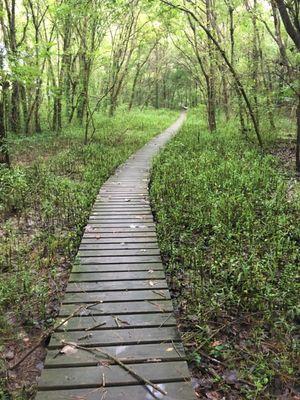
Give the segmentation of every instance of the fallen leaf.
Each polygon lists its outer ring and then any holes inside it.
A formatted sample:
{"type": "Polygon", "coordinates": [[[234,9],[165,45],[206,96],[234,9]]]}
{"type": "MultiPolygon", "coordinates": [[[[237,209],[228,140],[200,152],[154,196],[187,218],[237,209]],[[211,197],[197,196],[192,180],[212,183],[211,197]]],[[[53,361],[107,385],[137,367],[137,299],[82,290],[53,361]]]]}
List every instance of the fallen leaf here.
{"type": "Polygon", "coordinates": [[[207,398],[211,400],[220,400],[222,397],[220,393],[219,395],[219,393],[215,391],[210,391],[212,392],[207,392],[206,395],[207,398]]]}
{"type": "Polygon", "coordinates": [[[220,341],[215,341],[210,345],[213,347],[215,347],[220,345],[223,343],[220,341]]]}
{"type": "Polygon", "coordinates": [[[170,347],[165,350],[166,352],[170,352],[174,350],[174,348],[172,347],[170,347]]]}
{"type": "Polygon", "coordinates": [[[75,346],[67,345],[65,346],[61,349],[59,353],[62,354],[68,355],[76,353],[78,350],[75,346]]]}

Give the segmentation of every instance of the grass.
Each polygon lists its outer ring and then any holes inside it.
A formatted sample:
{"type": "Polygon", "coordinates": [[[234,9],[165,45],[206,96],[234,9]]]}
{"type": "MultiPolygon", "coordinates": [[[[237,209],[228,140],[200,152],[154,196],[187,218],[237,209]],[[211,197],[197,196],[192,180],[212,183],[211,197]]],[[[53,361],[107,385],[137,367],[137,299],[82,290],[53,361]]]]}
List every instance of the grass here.
{"type": "MultiPolygon", "coordinates": [[[[175,120],[178,113],[164,110],[146,110],[142,112],[135,110],[130,113],[119,111],[113,119],[98,114],[96,123],[97,131],[91,143],[84,147],[82,129],[76,126],[65,129],[61,135],[48,132],[33,136],[25,137],[18,136],[10,137],[12,169],[0,168],[0,212],[1,220],[0,271],[1,275],[0,290],[0,349],[5,353],[9,349],[13,351],[15,359],[29,346],[35,336],[52,324],[57,311],[67,277],[92,205],[102,183],[114,172],[115,168],[123,162],[134,152],[175,120]]],[[[14,385],[20,389],[15,392],[23,399],[29,398],[30,385],[22,383],[22,375],[15,377],[15,383],[3,378],[0,387],[0,399],[14,390],[14,385]]],[[[2,367],[6,367],[6,362],[2,361],[2,367]]]]}
{"type": "Polygon", "coordinates": [[[299,316],[299,282],[296,277],[298,273],[300,232],[299,228],[300,202],[299,191],[293,191],[280,171],[278,159],[262,153],[253,145],[241,138],[235,120],[220,125],[216,134],[210,134],[196,112],[191,112],[182,130],[156,159],[153,169],[151,188],[151,199],[158,223],[159,240],[179,310],[180,322],[191,365],[195,372],[196,386],[200,396],[211,390],[219,395],[229,393],[238,399],[270,399],[290,390],[296,382],[296,323],[299,316]],[[216,357],[219,361],[211,362],[216,357]]]}

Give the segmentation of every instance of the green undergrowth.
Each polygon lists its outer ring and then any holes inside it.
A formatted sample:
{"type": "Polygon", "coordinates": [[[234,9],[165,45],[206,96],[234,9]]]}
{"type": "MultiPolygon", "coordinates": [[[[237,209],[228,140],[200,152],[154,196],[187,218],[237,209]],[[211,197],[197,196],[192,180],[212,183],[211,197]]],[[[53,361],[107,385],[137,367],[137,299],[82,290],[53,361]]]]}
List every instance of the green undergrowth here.
{"type": "MultiPolygon", "coordinates": [[[[277,159],[258,150],[256,146],[241,138],[236,121],[222,124],[214,134],[208,133],[196,112],[191,112],[182,130],[156,159],[153,168],[151,188],[151,199],[158,223],[159,240],[181,316],[180,320],[185,344],[191,349],[188,354],[196,376],[201,372],[212,380],[211,389],[221,393],[235,393],[232,398],[275,398],[294,385],[296,373],[295,325],[299,314],[299,282],[296,277],[299,269],[299,247],[300,239],[299,220],[300,212],[299,191],[293,190],[280,172],[277,159]],[[205,355],[221,360],[222,364],[212,363],[205,355]],[[228,374],[235,378],[228,382],[228,374]]],[[[205,395],[202,378],[199,382],[199,393],[205,395]]]]}
{"type": "Polygon", "coordinates": [[[3,168],[0,171],[0,213],[1,219],[0,236],[1,240],[0,251],[0,326],[1,346],[15,340],[21,342],[32,328],[42,329],[52,322],[53,306],[52,301],[60,297],[63,282],[76,251],[93,202],[101,184],[114,172],[115,168],[152,137],[159,133],[176,119],[178,113],[164,110],[148,110],[142,111],[135,110],[130,113],[118,112],[114,118],[98,115],[96,122],[96,134],[89,145],[84,146],[82,128],[74,126],[65,130],[59,135],[50,132],[28,137],[10,137],[12,169],[3,168]]]}

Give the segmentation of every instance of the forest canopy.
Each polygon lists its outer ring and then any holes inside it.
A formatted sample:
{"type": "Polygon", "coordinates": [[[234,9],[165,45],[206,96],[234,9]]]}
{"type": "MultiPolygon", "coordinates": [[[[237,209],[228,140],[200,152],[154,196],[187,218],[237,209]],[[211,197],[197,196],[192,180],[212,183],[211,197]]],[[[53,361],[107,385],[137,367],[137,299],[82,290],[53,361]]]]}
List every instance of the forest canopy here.
{"type": "MultiPolygon", "coordinates": [[[[5,135],[4,131],[27,135],[45,130],[60,132],[64,124],[69,124],[75,120],[82,124],[86,143],[95,130],[93,122],[95,111],[106,110],[112,117],[118,105],[125,104],[129,111],[133,106],[146,106],[174,108],[183,105],[192,107],[198,104],[205,104],[209,129],[213,132],[216,128],[216,114],[223,111],[227,120],[232,116],[239,117],[242,134],[251,136],[255,132],[259,145],[263,146],[263,126],[266,121],[273,130],[277,111],[283,107],[294,116],[299,96],[299,1],[230,1],[147,1],[143,0],[121,1],[71,1],[2,0],[0,4],[1,28],[1,136],[5,135]]],[[[2,158],[7,157],[5,140],[2,138],[2,158]]],[[[299,154],[296,167],[299,171],[299,154]]]]}

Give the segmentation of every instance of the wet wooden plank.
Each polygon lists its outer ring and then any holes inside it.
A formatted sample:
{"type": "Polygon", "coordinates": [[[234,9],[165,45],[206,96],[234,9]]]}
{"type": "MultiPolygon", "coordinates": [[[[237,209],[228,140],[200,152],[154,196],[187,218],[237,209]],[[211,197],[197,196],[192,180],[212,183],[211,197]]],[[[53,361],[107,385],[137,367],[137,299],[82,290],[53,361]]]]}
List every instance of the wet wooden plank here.
{"type": "Polygon", "coordinates": [[[161,262],[151,263],[136,263],[132,264],[128,263],[120,264],[99,264],[91,262],[90,264],[85,264],[83,265],[78,263],[73,266],[72,273],[79,273],[84,272],[82,273],[103,272],[123,272],[144,271],[156,271],[163,270],[163,266],[161,262]]]}
{"type": "MultiPolygon", "coordinates": [[[[176,326],[176,321],[172,313],[141,313],[139,314],[127,314],[126,316],[117,314],[102,316],[86,316],[74,317],[61,326],[57,331],[62,331],[87,330],[92,331],[101,329],[124,328],[151,327],[160,327],[176,326]]],[[[65,320],[61,317],[58,322],[65,320]]]]}
{"type": "Polygon", "coordinates": [[[121,264],[136,263],[156,263],[161,261],[161,257],[153,255],[154,256],[140,255],[138,256],[118,256],[96,257],[78,257],[77,259],[78,261],[81,265],[86,264],[94,263],[99,264],[113,264],[117,263],[121,264]]]}
{"type": "Polygon", "coordinates": [[[153,243],[157,244],[157,240],[155,234],[154,236],[146,237],[134,236],[136,237],[104,237],[100,234],[99,237],[93,236],[89,237],[86,235],[82,238],[81,244],[83,245],[91,243],[92,244],[99,244],[100,246],[103,244],[122,244],[120,245],[129,244],[134,244],[138,245],[140,243],[153,243]]]}
{"type": "Polygon", "coordinates": [[[164,279],[165,275],[163,270],[152,270],[150,269],[145,271],[125,271],[116,273],[114,272],[92,272],[72,273],[69,279],[69,283],[74,282],[88,282],[92,281],[96,282],[113,281],[134,281],[147,280],[152,279],[150,280],[164,279]]]}
{"type": "MultiPolygon", "coordinates": [[[[58,389],[94,387],[98,388],[102,381],[104,374],[106,387],[124,385],[136,384],[137,380],[120,366],[112,365],[108,367],[100,365],[88,367],[46,369],[41,377],[40,386],[41,391],[54,387],[58,389]],[[48,384],[53,381],[54,385],[48,384]]],[[[130,367],[138,373],[154,383],[164,381],[168,382],[189,379],[189,373],[185,362],[177,361],[170,362],[144,363],[134,364],[130,367]]]]}
{"type": "Polygon", "coordinates": [[[155,226],[152,224],[149,226],[143,224],[139,225],[135,225],[134,227],[126,226],[117,226],[111,227],[113,226],[106,227],[103,225],[94,224],[89,226],[89,231],[87,232],[101,233],[102,237],[105,233],[109,233],[114,236],[117,234],[124,233],[128,234],[133,233],[133,234],[140,233],[138,232],[143,233],[143,236],[148,236],[152,232],[154,237],[156,235],[155,226]]]}
{"type": "Polygon", "coordinates": [[[104,238],[118,239],[119,238],[125,239],[125,238],[129,239],[133,239],[139,237],[139,238],[148,239],[155,238],[156,240],[156,231],[152,230],[151,232],[150,230],[144,231],[138,231],[133,229],[130,231],[126,230],[121,231],[116,229],[113,229],[107,232],[103,230],[96,229],[91,227],[91,229],[89,232],[85,232],[84,236],[86,239],[91,238],[97,239],[104,238]]]}
{"type": "Polygon", "coordinates": [[[103,292],[81,293],[66,293],[66,294],[63,300],[63,304],[78,303],[82,303],[105,302],[103,301],[110,302],[132,301],[143,300],[170,299],[170,294],[168,290],[162,290],[151,289],[147,290],[132,290],[117,292],[103,292]]]}
{"type": "MultiPolygon", "coordinates": [[[[130,314],[149,313],[167,313],[173,311],[173,303],[169,300],[143,300],[139,301],[133,301],[125,303],[123,302],[119,302],[114,303],[106,302],[100,304],[86,303],[82,305],[86,307],[77,312],[77,316],[88,316],[92,315],[93,317],[98,316],[117,314],[122,315],[130,314]]],[[[66,317],[70,315],[75,312],[79,305],[77,304],[62,304],[59,314],[62,317],[66,317]]]]}
{"type": "Polygon", "coordinates": [[[159,256],[160,252],[158,248],[148,248],[141,246],[137,249],[128,249],[124,248],[120,249],[101,249],[97,250],[91,249],[87,249],[79,250],[78,255],[78,257],[101,257],[105,256],[109,257],[124,256],[141,256],[139,255],[145,256],[152,255],[159,256]]]}
{"type": "Polygon", "coordinates": [[[93,229],[93,230],[101,228],[100,229],[104,232],[108,230],[106,229],[113,228],[113,230],[119,231],[119,229],[127,230],[131,231],[137,229],[148,230],[155,229],[155,224],[152,222],[142,221],[120,222],[113,222],[109,221],[105,222],[104,221],[100,222],[96,221],[89,221],[88,229],[93,229]]]}
{"type": "Polygon", "coordinates": [[[83,346],[100,346],[117,345],[121,344],[125,345],[133,344],[156,343],[178,341],[180,341],[180,337],[176,328],[172,327],[166,327],[154,328],[150,327],[144,328],[124,328],[107,330],[105,329],[97,331],[89,332],[84,331],[56,332],[52,335],[48,348],[53,349],[59,348],[63,342],[74,342],[79,343],[83,346]]]}
{"type": "Polygon", "coordinates": [[[132,212],[150,212],[150,208],[149,204],[142,204],[138,205],[130,204],[120,204],[122,205],[111,204],[107,203],[109,204],[97,204],[91,209],[95,212],[111,212],[111,213],[119,211],[122,212],[127,212],[125,211],[132,212]]]}
{"type": "Polygon", "coordinates": [[[138,280],[116,281],[109,281],[83,282],[79,282],[69,283],[66,290],[66,293],[87,292],[87,293],[94,292],[119,291],[137,290],[150,289],[154,289],[158,290],[167,289],[168,287],[165,279],[155,280],[156,279],[149,280],[138,280]]]}
{"type": "Polygon", "coordinates": [[[100,240],[99,240],[94,243],[88,243],[82,242],[79,248],[79,251],[86,250],[116,250],[143,249],[158,249],[158,243],[155,241],[143,243],[144,242],[125,242],[119,241],[115,243],[106,243],[100,240]]]}
{"type": "Polygon", "coordinates": [[[149,387],[148,388],[142,385],[120,386],[110,387],[108,391],[105,387],[90,389],[57,390],[51,391],[39,392],[35,400],[105,400],[123,400],[127,399],[134,400],[186,400],[196,399],[191,386],[190,382],[174,382],[170,383],[162,383],[158,385],[167,392],[167,396],[162,396],[161,393],[149,387]]]}
{"type": "MultiPolygon", "coordinates": [[[[167,362],[168,361],[179,361],[185,359],[185,355],[182,343],[174,342],[170,342],[170,343],[134,345],[106,346],[105,351],[121,360],[124,364],[137,363],[159,360],[167,362]]],[[[109,359],[105,355],[99,352],[92,353],[79,349],[74,352],[60,355],[59,350],[50,350],[45,364],[46,368],[84,366],[96,366],[99,362],[109,359]]]]}

